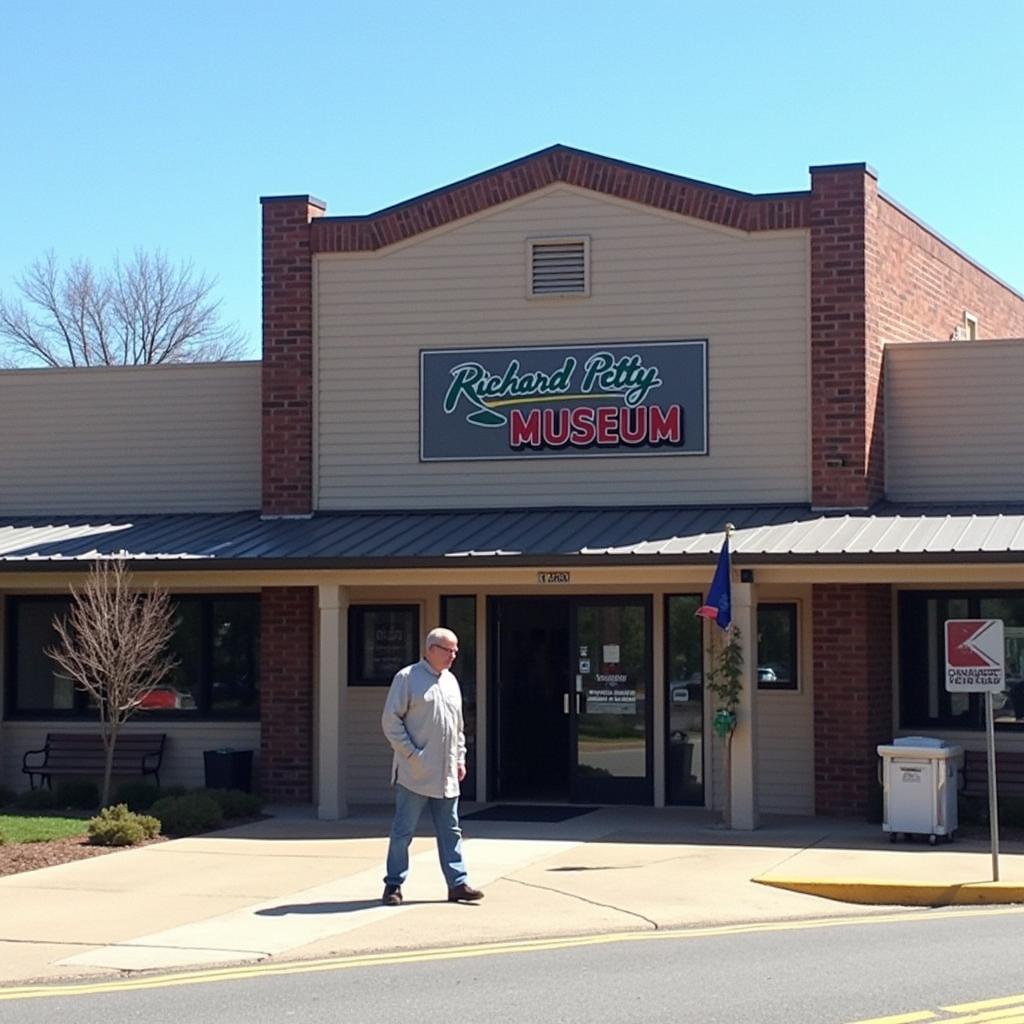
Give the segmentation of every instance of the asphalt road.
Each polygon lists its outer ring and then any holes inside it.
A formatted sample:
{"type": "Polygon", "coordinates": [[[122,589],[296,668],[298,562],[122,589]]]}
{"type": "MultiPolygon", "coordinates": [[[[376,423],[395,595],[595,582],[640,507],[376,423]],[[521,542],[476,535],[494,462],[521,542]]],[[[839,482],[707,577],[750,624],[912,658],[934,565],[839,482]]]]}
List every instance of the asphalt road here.
{"type": "Polygon", "coordinates": [[[78,987],[56,996],[47,987],[0,991],[0,1021],[21,1024],[68,1019],[80,1024],[119,1022],[246,1024],[296,1020],[312,1024],[346,1022],[446,1021],[599,1024],[626,1022],[756,1022],[760,1024],[846,1024],[889,1017],[896,1021],[1024,1022],[1024,966],[1020,952],[1024,907],[902,912],[878,917],[726,927],[660,935],[640,934],[624,941],[599,937],[550,943],[542,950],[523,944],[500,952],[483,946],[455,955],[429,951],[383,956],[377,965],[349,961],[273,964],[189,976],[169,975],[78,987]],[[993,1000],[996,1004],[972,1008],[963,1005],[993,1000]]]}

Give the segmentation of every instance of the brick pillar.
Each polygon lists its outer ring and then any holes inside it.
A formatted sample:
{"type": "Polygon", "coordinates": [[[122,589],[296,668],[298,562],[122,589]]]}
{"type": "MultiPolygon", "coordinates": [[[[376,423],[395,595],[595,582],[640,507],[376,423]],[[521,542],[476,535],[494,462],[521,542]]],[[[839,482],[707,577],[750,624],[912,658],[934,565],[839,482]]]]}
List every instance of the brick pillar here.
{"type": "Polygon", "coordinates": [[[865,817],[878,813],[877,744],[892,741],[891,602],[889,585],[866,585],[822,584],[813,586],[813,642],[815,759],[815,807],[818,814],[865,817]]]}
{"type": "Polygon", "coordinates": [[[864,164],[811,167],[810,230],[811,279],[812,505],[823,508],[866,508],[884,495],[880,380],[881,376],[881,349],[873,303],[874,269],[877,247],[877,182],[874,172],[864,164]]]}
{"type": "Polygon", "coordinates": [[[267,802],[290,803],[308,803],[312,801],[315,589],[306,587],[272,587],[262,589],[260,647],[261,669],[260,717],[261,721],[261,790],[267,802]]]}
{"type": "Polygon", "coordinates": [[[313,359],[312,261],[310,220],[324,214],[324,204],[308,196],[262,197],[263,231],[262,487],[262,511],[266,516],[305,515],[312,513],[313,359]]]}

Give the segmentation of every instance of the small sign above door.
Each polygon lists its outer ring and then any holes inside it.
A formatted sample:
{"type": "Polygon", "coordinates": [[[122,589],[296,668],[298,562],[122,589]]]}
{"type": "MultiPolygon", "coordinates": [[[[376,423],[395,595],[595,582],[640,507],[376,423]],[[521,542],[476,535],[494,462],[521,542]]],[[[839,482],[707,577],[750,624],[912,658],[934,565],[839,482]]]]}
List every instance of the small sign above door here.
{"type": "Polygon", "coordinates": [[[567,571],[561,571],[547,572],[541,571],[537,573],[537,580],[538,584],[546,585],[557,584],[569,584],[571,581],[571,574],[567,571]]]}

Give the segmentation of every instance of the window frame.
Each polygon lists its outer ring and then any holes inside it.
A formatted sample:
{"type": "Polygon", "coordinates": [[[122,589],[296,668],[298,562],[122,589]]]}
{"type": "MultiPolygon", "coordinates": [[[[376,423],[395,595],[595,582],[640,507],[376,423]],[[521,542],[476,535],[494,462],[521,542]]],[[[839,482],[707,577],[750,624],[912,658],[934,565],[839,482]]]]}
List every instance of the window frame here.
{"type": "MultiPolygon", "coordinates": [[[[664,793],[666,806],[679,807],[703,807],[707,805],[710,784],[707,761],[701,762],[701,797],[697,799],[683,799],[674,790],[670,776],[671,768],[670,759],[672,724],[672,708],[670,686],[672,680],[671,617],[670,613],[671,603],[674,599],[689,599],[698,607],[704,602],[701,590],[665,592],[662,596],[662,630],[663,696],[662,729],[664,758],[663,771],[664,793]]],[[[699,667],[701,680],[701,757],[705,758],[709,742],[708,714],[712,704],[707,698],[706,651],[703,619],[696,619],[696,626],[700,659],[699,667]]]]}
{"type": "Polygon", "coordinates": [[[754,667],[756,673],[761,665],[760,643],[761,629],[759,618],[761,611],[786,611],[789,615],[791,624],[789,649],[790,661],[792,668],[790,681],[763,682],[757,678],[757,691],[785,693],[799,693],[801,676],[799,660],[800,647],[799,638],[799,603],[794,600],[779,600],[777,601],[758,602],[755,611],[756,620],[757,642],[756,662],[754,667]]]}
{"type": "MultiPolygon", "coordinates": [[[[193,722],[224,721],[260,721],[260,593],[256,591],[230,591],[226,592],[170,592],[170,601],[198,600],[201,606],[200,623],[200,642],[202,650],[198,685],[201,698],[195,709],[154,709],[136,712],[132,720],[193,722]],[[214,605],[218,600],[249,599],[256,604],[256,677],[254,683],[255,706],[250,710],[230,712],[211,710],[213,652],[211,623],[214,605]]],[[[44,709],[20,710],[17,705],[18,607],[27,604],[62,601],[70,607],[72,597],[66,592],[31,594],[7,594],[3,603],[4,645],[4,720],[31,721],[98,721],[98,712],[89,708],[87,695],[76,687],[73,698],[74,706],[69,709],[44,709]]]]}
{"type": "Polygon", "coordinates": [[[477,634],[479,615],[476,593],[455,592],[439,594],[439,613],[440,625],[445,628],[453,628],[450,602],[459,600],[471,602],[474,634],[470,639],[459,633],[460,653],[454,665],[453,670],[462,691],[464,727],[467,750],[466,758],[467,776],[460,785],[462,800],[475,800],[477,795],[476,757],[480,719],[479,710],[479,683],[476,670],[477,634]],[[467,666],[463,653],[467,649],[474,653],[467,666]]]}
{"type": "Polygon", "coordinates": [[[394,677],[394,673],[389,674],[386,678],[382,675],[372,678],[364,678],[359,670],[361,660],[362,617],[367,612],[386,610],[390,612],[403,611],[412,614],[412,633],[414,644],[410,663],[414,663],[421,654],[420,649],[422,645],[421,624],[421,607],[419,603],[399,602],[357,602],[349,605],[347,620],[348,633],[347,685],[351,687],[389,687],[394,677]]]}
{"type": "MultiPolygon", "coordinates": [[[[997,588],[993,589],[969,588],[957,589],[948,587],[937,589],[904,588],[898,591],[897,600],[896,670],[897,674],[897,720],[900,731],[927,729],[976,734],[985,731],[983,707],[984,693],[967,694],[969,701],[968,720],[947,713],[937,717],[908,717],[910,677],[911,673],[908,662],[912,652],[907,649],[911,639],[912,614],[909,605],[917,600],[925,610],[930,599],[947,601],[964,600],[967,606],[966,618],[981,618],[980,603],[987,599],[1010,599],[1024,601],[1024,589],[997,588]]],[[[1015,733],[1024,732],[1024,719],[1014,722],[997,719],[993,724],[996,731],[1015,733]]],[[[940,673],[944,673],[944,632],[940,627],[937,631],[935,656],[940,673]]],[[[944,692],[944,682],[941,676],[938,681],[940,697],[944,692]]],[[[928,652],[926,646],[923,652],[927,659],[928,652]]],[[[928,693],[927,689],[923,697],[927,701],[928,693]]]]}

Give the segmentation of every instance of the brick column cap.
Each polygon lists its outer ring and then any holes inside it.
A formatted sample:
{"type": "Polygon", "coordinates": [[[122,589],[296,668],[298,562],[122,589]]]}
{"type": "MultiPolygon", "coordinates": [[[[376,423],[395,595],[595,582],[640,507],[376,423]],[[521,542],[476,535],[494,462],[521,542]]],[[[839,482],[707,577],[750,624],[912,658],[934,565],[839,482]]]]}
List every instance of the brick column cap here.
{"type": "Polygon", "coordinates": [[[298,195],[284,195],[262,196],[260,198],[261,205],[276,203],[294,203],[301,202],[318,208],[322,210],[326,210],[327,206],[326,202],[310,195],[298,195]]]}
{"type": "Polygon", "coordinates": [[[809,172],[812,176],[821,173],[833,173],[860,172],[865,174],[877,181],[878,175],[875,169],[870,165],[864,162],[856,162],[852,163],[845,163],[809,166],[809,172]]]}

